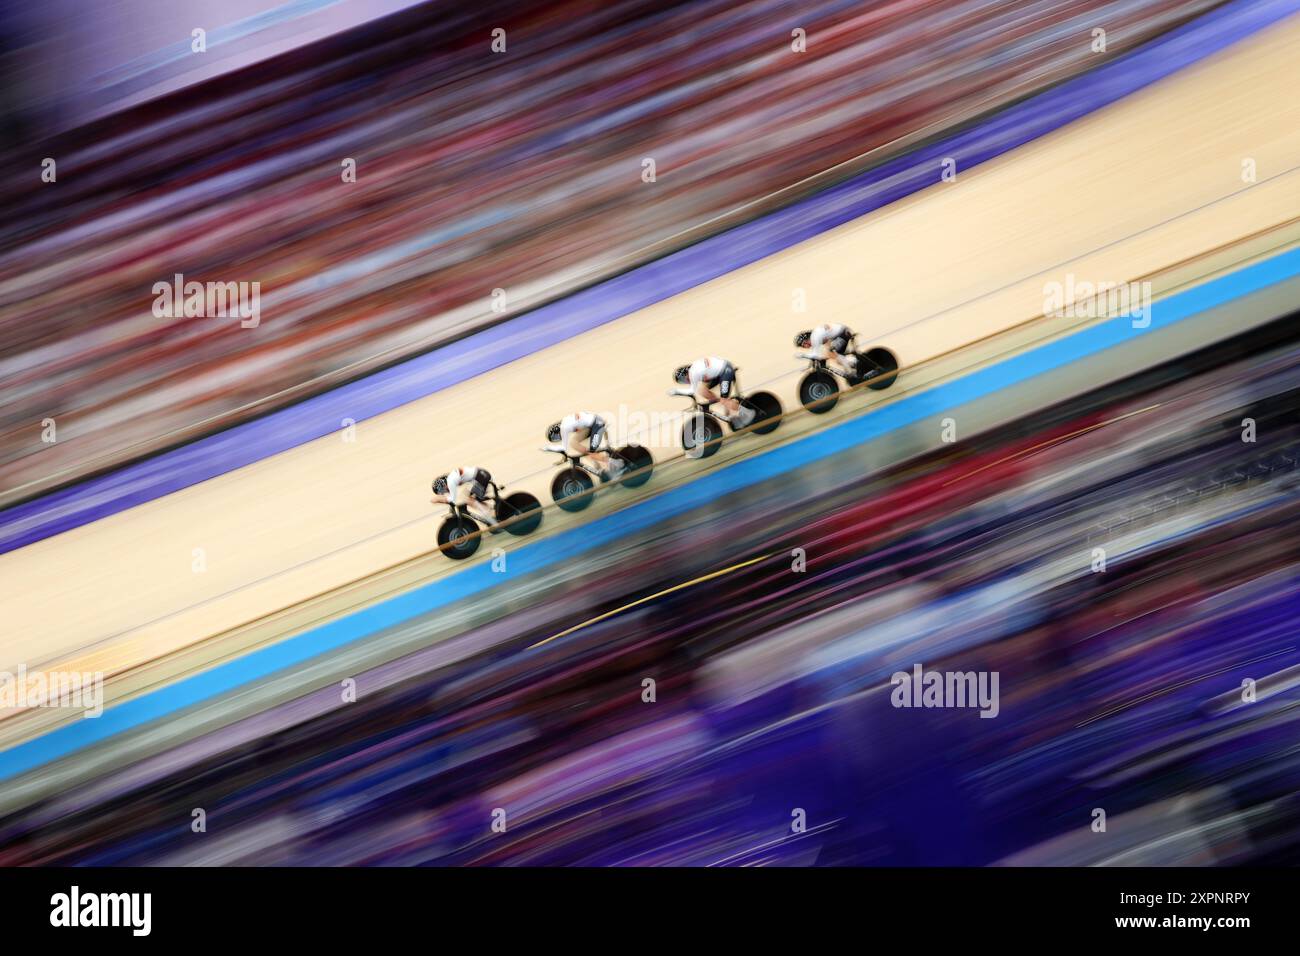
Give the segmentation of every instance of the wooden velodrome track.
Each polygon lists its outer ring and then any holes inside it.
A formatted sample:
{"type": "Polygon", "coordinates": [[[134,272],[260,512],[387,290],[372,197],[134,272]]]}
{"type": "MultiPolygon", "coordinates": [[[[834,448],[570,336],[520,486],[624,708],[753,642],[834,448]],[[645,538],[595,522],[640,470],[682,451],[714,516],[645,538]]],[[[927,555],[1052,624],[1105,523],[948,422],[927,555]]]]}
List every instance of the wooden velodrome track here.
{"type": "MultiPolygon", "coordinates": [[[[1042,315],[1044,283],[1066,279],[1125,281],[1148,276],[1266,230],[1295,242],[1300,187],[1300,83],[1300,18],[1295,18],[1067,128],[898,204],[618,321],[356,426],[354,442],[339,434],[0,557],[0,605],[5,609],[0,670],[54,668],[115,674],[176,655],[216,635],[429,551],[442,511],[429,505],[431,477],[455,465],[482,465],[512,488],[530,490],[546,501],[556,458],[540,453],[545,426],[575,408],[596,408],[619,422],[619,409],[677,414],[685,403],[667,396],[672,368],[703,354],[727,355],[740,366],[743,387],[767,383],[791,409],[800,366],[793,358],[792,334],[821,320],[843,321],[860,332],[860,340],[891,347],[906,369],[1042,315]],[[1254,160],[1258,182],[1242,182],[1243,160],[1254,160]],[[807,314],[794,312],[795,290],[804,290],[807,314]],[[204,550],[206,570],[194,571],[194,548],[204,550]]],[[[190,669],[240,652],[217,641],[188,663],[190,669]]],[[[27,732],[67,716],[48,710],[33,719],[27,732]]],[[[600,497],[592,514],[616,506],[618,491],[600,497]]],[[[14,743],[15,727],[6,727],[0,746],[14,743]]]]}

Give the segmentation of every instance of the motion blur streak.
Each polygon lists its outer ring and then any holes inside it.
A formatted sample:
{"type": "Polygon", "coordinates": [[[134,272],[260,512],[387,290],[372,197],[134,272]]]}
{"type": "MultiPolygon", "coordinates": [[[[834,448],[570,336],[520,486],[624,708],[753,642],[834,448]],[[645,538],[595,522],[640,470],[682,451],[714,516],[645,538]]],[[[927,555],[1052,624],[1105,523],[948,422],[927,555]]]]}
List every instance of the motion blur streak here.
{"type": "Polygon", "coordinates": [[[534,648],[568,635],[579,629],[595,624],[628,610],[685,588],[690,588],[768,559],[769,555],[763,555],[699,577],[637,600],[574,626],[532,645],[534,648]]]}
{"type": "Polygon", "coordinates": [[[306,697],[258,716],[257,738],[244,737],[239,724],[191,743],[4,820],[5,863],[523,863],[646,864],[1272,862],[1293,859],[1300,837],[1300,760],[1295,757],[1300,563],[1300,341],[1291,318],[877,476],[856,479],[839,465],[804,479],[793,501],[786,480],[769,483],[686,527],[668,524],[639,549],[571,581],[532,612],[503,619],[490,650],[432,670],[425,650],[358,677],[362,698],[305,720],[306,697]],[[996,720],[968,707],[892,707],[891,676],[921,667],[934,671],[1000,675],[996,720]],[[193,807],[221,807],[222,827],[196,842],[181,825],[193,807]],[[710,569],[731,568],[700,591],[681,587],[710,569]],[[1110,840],[1089,829],[1096,807],[1108,813],[1110,840]],[[504,834],[488,829],[495,810],[509,821],[504,834]],[[1253,421],[1258,441],[1242,443],[1244,419],[1253,421]],[[806,554],[806,567],[792,572],[793,549],[806,554]],[[625,612],[590,621],[601,605],[625,612]],[[791,814],[803,814],[808,826],[792,833],[791,814]]]}

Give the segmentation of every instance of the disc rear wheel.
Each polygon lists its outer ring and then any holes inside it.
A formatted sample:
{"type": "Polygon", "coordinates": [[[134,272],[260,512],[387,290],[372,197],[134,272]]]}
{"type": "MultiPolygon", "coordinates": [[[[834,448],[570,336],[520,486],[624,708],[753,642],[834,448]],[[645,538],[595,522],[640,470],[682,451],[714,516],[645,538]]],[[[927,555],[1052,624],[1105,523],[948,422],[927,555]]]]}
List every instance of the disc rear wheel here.
{"type": "Polygon", "coordinates": [[[498,521],[502,522],[504,529],[511,534],[518,536],[530,534],[540,526],[543,515],[541,504],[534,495],[517,491],[498,503],[496,512],[498,521]]]}
{"type": "Polygon", "coordinates": [[[639,445],[627,445],[616,452],[617,457],[624,462],[625,468],[622,478],[622,484],[627,487],[638,487],[646,483],[652,475],[654,460],[649,450],[639,445]]]}
{"type": "Polygon", "coordinates": [[[898,358],[888,349],[876,347],[858,355],[858,382],[866,382],[868,388],[875,390],[887,389],[898,379],[898,358]]]}
{"type": "Polygon", "coordinates": [[[750,423],[749,430],[758,435],[767,435],[779,427],[783,410],[779,400],[776,396],[769,392],[759,391],[748,396],[741,401],[742,405],[754,409],[757,413],[755,419],[750,423]]]}

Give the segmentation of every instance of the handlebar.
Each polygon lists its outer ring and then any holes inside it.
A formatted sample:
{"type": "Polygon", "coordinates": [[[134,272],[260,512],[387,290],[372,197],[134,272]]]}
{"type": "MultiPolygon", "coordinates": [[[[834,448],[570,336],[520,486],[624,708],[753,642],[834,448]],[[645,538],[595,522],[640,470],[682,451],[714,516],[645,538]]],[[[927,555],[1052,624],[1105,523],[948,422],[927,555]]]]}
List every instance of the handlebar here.
{"type": "Polygon", "coordinates": [[[551,446],[544,446],[539,449],[547,453],[559,454],[566,463],[579,464],[583,454],[575,454],[566,449],[562,449],[551,446]]]}

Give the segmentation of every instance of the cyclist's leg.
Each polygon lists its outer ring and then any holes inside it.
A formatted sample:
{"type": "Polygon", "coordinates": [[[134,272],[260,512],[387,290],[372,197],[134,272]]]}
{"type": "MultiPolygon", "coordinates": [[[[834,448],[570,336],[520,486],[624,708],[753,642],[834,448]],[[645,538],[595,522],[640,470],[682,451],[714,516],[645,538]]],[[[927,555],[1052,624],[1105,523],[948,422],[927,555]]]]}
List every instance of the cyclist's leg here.
{"type": "Polygon", "coordinates": [[[730,419],[745,418],[741,413],[741,407],[737,398],[734,367],[728,362],[719,377],[717,386],[720,403],[724,406],[730,419]]]}
{"type": "Polygon", "coordinates": [[[496,524],[497,520],[491,504],[487,500],[488,485],[491,481],[491,475],[482,471],[471,488],[466,503],[474,510],[475,514],[490,524],[496,524]]]}

